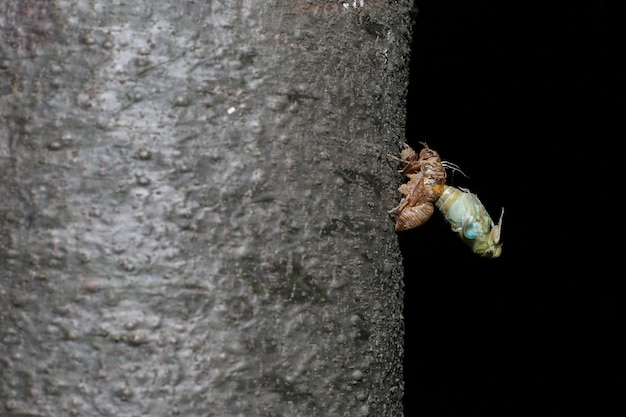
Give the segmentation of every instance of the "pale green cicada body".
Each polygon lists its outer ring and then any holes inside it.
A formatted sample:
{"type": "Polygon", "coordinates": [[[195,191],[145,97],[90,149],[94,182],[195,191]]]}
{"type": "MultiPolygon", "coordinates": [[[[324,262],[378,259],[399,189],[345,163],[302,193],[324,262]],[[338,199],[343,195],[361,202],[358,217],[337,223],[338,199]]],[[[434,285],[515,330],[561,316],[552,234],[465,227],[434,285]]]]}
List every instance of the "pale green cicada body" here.
{"type": "Polygon", "coordinates": [[[493,221],[476,195],[465,189],[459,189],[445,184],[443,193],[437,201],[436,206],[444,216],[451,227],[472,250],[477,255],[489,258],[498,258],[502,253],[501,232],[504,209],[496,226],[493,221]]]}

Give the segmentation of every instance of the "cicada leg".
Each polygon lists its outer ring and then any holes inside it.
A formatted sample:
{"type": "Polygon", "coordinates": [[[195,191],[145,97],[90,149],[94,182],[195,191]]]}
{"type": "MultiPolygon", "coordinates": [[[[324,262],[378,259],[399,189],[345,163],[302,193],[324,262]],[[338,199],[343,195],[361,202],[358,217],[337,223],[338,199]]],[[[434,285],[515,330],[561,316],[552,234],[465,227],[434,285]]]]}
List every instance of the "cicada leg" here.
{"type": "Polygon", "coordinates": [[[492,239],[495,244],[499,244],[500,243],[502,227],[503,216],[504,212],[504,208],[502,208],[501,215],[499,219],[498,224],[492,227],[490,234],[492,239]]]}
{"type": "Polygon", "coordinates": [[[402,184],[398,187],[398,191],[405,197],[401,200],[399,205],[387,212],[390,214],[396,212],[401,212],[405,206],[415,203],[410,200],[414,196],[415,190],[419,185],[420,181],[423,177],[423,173],[420,172],[416,174],[408,174],[409,182],[402,184]]]}

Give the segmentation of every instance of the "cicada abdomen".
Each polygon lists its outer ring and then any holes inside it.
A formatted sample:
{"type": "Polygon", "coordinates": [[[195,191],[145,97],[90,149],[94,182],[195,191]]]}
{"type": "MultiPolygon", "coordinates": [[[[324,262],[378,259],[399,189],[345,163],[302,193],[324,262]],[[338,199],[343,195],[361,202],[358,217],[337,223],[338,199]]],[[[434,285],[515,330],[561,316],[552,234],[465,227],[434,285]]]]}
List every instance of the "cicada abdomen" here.
{"type": "Polygon", "coordinates": [[[398,213],[395,228],[397,232],[406,230],[420,226],[426,222],[432,215],[434,211],[434,204],[443,192],[446,177],[445,168],[437,152],[428,147],[424,142],[424,147],[418,154],[407,144],[401,153],[400,158],[388,155],[392,159],[401,163],[405,166],[399,171],[405,174],[409,179],[408,183],[401,185],[398,189],[403,196],[399,205],[392,209],[388,213],[398,213]]]}
{"type": "Polygon", "coordinates": [[[437,207],[451,226],[452,230],[457,233],[466,244],[478,255],[489,258],[496,258],[500,256],[502,251],[501,233],[504,208],[502,212],[498,224],[495,225],[485,208],[476,195],[465,189],[458,189],[452,186],[445,185],[443,192],[436,202],[437,207]]]}

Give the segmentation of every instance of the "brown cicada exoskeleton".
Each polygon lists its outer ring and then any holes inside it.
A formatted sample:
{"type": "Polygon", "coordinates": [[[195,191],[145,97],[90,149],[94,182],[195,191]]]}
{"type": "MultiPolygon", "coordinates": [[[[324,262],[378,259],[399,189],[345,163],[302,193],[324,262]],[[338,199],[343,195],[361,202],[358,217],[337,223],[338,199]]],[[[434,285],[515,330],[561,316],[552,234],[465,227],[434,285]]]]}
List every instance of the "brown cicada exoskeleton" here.
{"type": "Polygon", "coordinates": [[[437,152],[428,147],[426,143],[421,142],[424,147],[418,155],[409,145],[405,144],[399,158],[392,155],[386,155],[391,159],[401,163],[405,166],[399,171],[405,174],[409,179],[408,183],[402,184],[398,189],[403,196],[400,204],[387,213],[398,213],[395,228],[397,232],[406,230],[420,226],[430,218],[434,211],[434,204],[439,198],[443,192],[446,179],[445,166],[437,152]]]}

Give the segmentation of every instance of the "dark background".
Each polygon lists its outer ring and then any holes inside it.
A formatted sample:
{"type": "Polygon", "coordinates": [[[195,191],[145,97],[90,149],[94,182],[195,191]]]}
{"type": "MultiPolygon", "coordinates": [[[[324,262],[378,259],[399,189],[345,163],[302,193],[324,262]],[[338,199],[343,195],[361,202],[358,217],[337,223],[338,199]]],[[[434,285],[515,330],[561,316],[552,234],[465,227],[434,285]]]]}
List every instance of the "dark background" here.
{"type": "Polygon", "coordinates": [[[623,219],[618,199],[622,197],[621,147],[624,137],[624,98],[619,91],[626,72],[622,63],[626,38],[617,32],[621,12],[598,0],[575,2],[486,2],[418,0],[408,100],[407,141],[417,150],[423,140],[446,160],[457,163],[469,178],[456,174],[447,183],[468,188],[479,196],[495,222],[504,206],[503,253],[499,259],[483,259],[471,253],[436,211],[425,226],[399,234],[405,261],[406,317],[405,416],[519,416],[622,415],[616,405],[623,398],[625,377],[618,365],[626,351],[619,341],[624,331],[624,282],[621,258],[623,219]]]}

